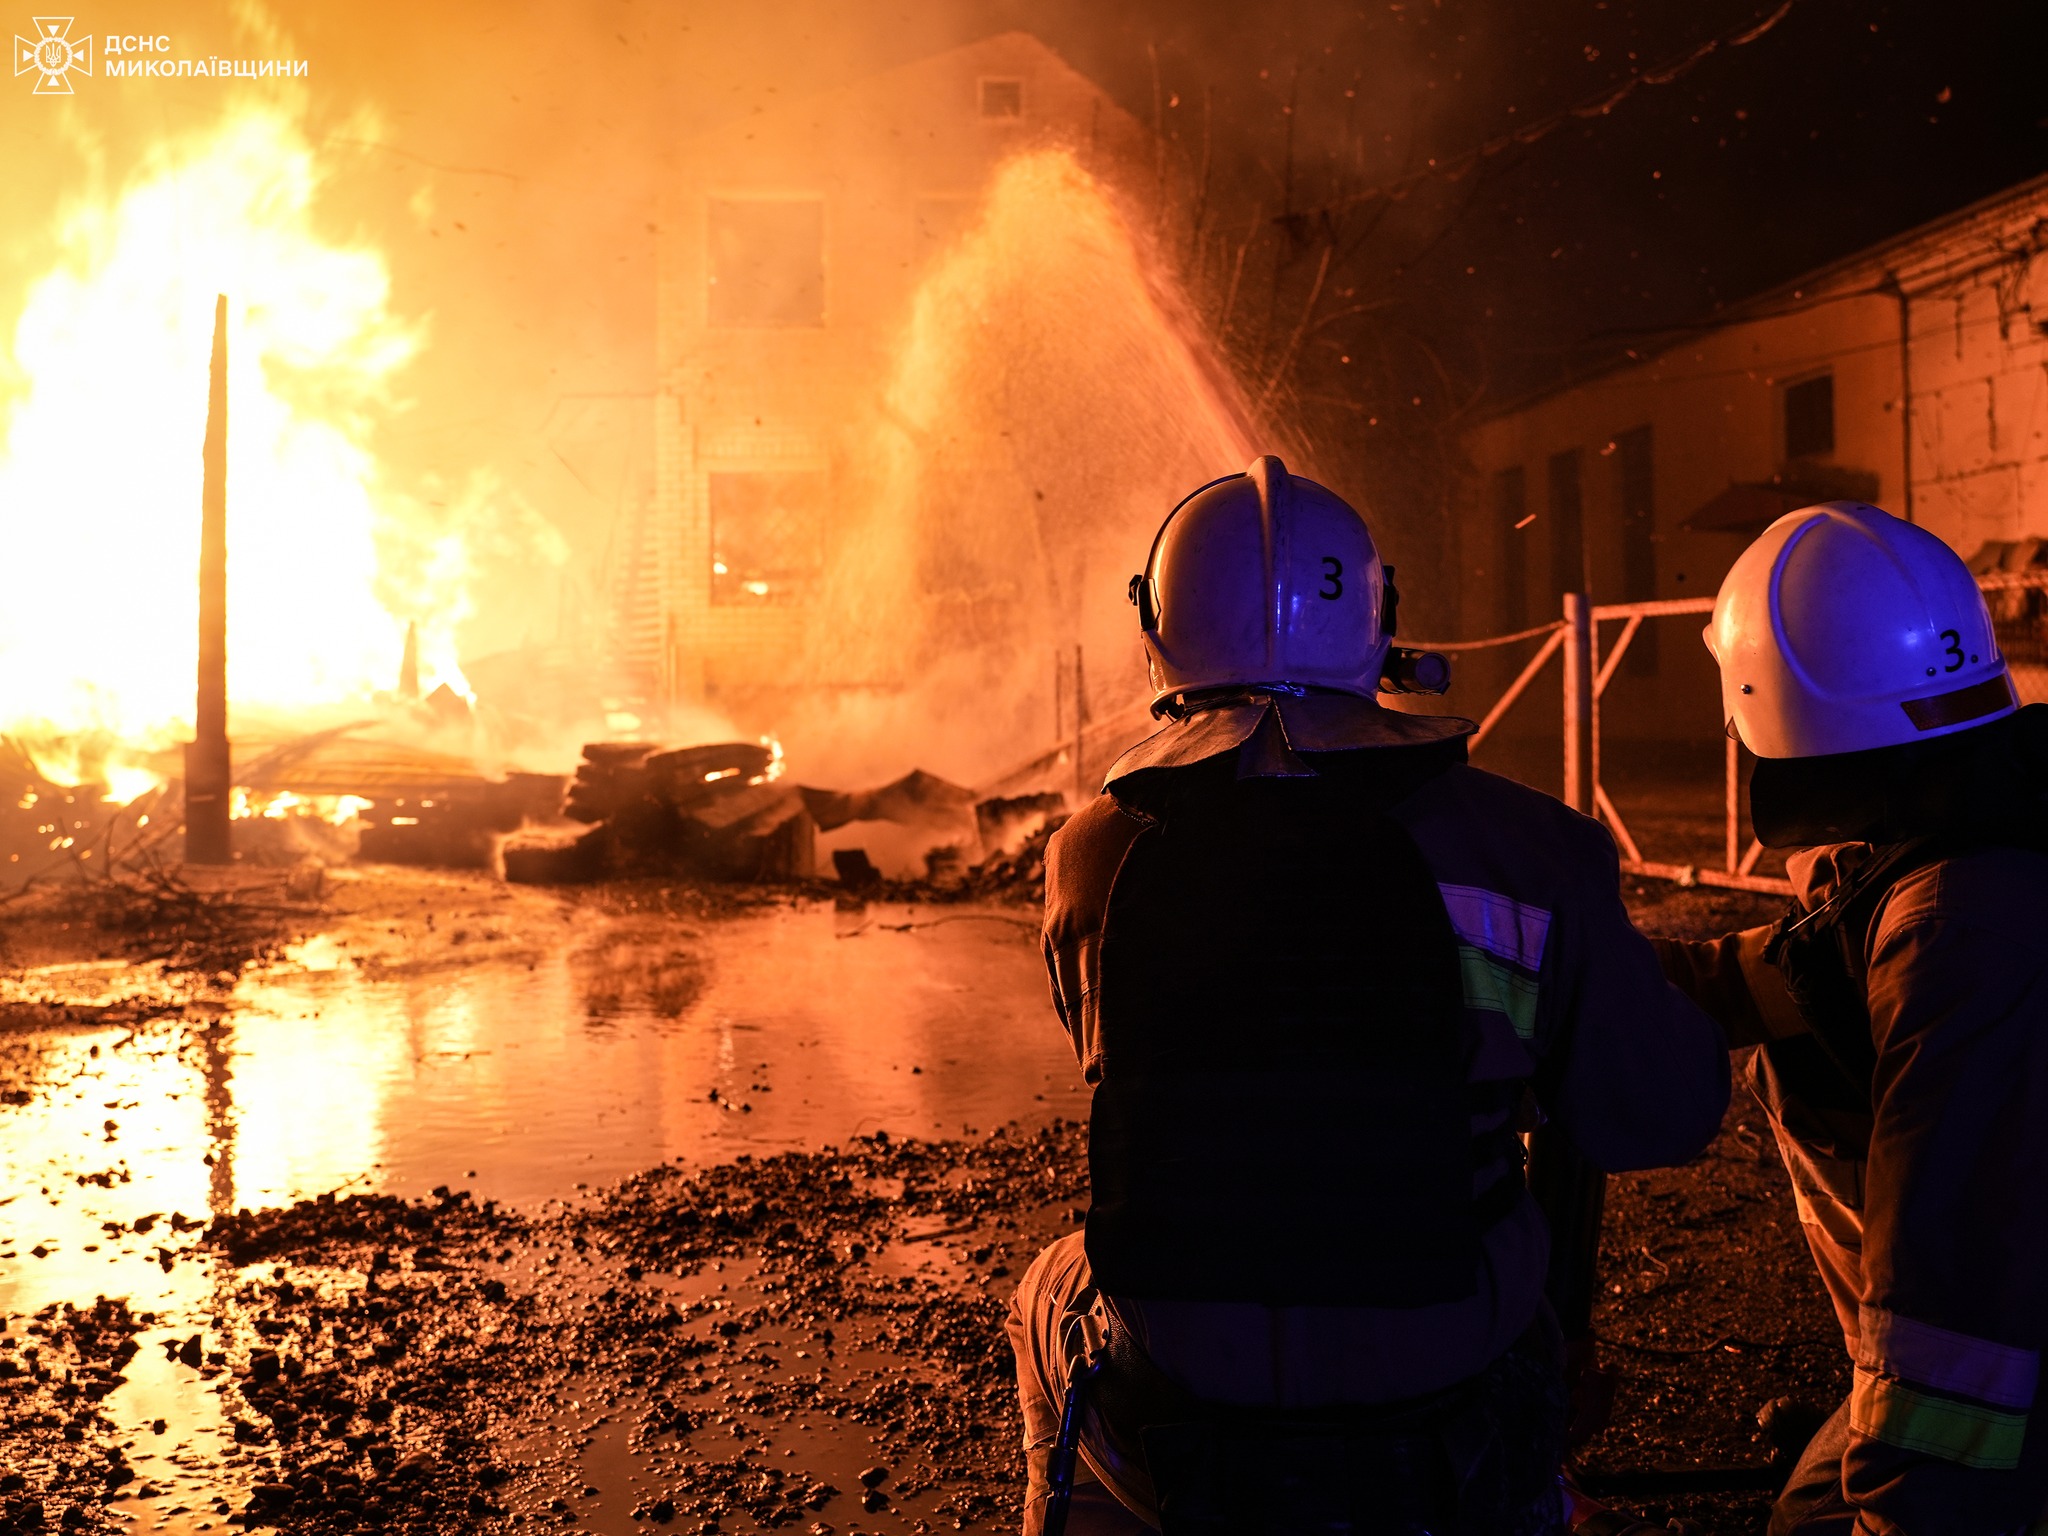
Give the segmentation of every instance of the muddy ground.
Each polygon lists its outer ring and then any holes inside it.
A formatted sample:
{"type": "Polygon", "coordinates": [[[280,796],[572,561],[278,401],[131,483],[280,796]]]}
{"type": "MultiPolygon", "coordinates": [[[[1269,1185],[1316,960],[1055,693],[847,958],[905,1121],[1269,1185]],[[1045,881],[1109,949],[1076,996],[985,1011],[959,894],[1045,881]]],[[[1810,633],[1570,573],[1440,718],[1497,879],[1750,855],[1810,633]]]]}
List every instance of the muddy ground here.
{"type": "MultiPolygon", "coordinates": [[[[508,1206],[448,1186],[421,1200],[344,1190],[270,1209],[154,1213],[108,1224],[107,1243],[205,1278],[208,1303],[184,1337],[166,1337],[154,1316],[93,1295],[3,1319],[0,1368],[0,1530],[498,1531],[540,1524],[600,1530],[887,1532],[1014,1528],[1020,1492],[1017,1420],[1001,1320],[1009,1292],[1036,1249],[1077,1221],[1084,1194],[1083,1130],[1049,1099],[1014,1127],[952,1138],[876,1134],[774,1155],[672,1160],[568,1198],[508,1206]],[[137,1363],[137,1350],[218,1403],[228,1432],[206,1480],[156,1487],[131,1464],[166,1427],[118,1424],[103,1402],[137,1363]]],[[[242,964],[315,934],[366,972],[527,964],[573,940],[585,1004],[681,1014],[697,994],[722,921],[793,894],[620,887],[565,898],[466,879],[394,875],[188,898],[37,897],[5,914],[12,1031],[119,1031],[108,1049],[195,1051],[242,964]],[[148,983],[88,1006],[39,1002],[21,980],[45,968],[115,956],[146,962],[148,983]]],[[[1847,1385],[1839,1345],[1760,1114],[1739,1092],[1719,1139],[1693,1166],[1611,1181],[1597,1329],[1619,1385],[1611,1424],[1582,1454],[1589,1482],[1658,1517],[1683,1513],[1714,1533],[1758,1530],[1773,1474],[1757,1411],[1777,1398],[1830,1407],[1847,1385]]],[[[1768,919],[1774,899],[1645,884],[1627,894],[1650,931],[1703,934],[1768,919]]],[[[37,1049],[0,1049],[9,1105],[68,1090],[37,1049]]],[[[0,1275],[36,1256],[6,1250],[0,1275]]]]}

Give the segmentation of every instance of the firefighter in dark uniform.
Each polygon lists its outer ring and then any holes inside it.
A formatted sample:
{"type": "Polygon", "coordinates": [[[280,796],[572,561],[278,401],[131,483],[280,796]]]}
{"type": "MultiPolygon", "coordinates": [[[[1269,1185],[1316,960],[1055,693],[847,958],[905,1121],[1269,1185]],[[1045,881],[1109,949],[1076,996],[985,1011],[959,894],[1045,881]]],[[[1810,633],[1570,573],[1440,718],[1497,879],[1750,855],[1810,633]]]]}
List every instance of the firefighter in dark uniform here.
{"type": "Polygon", "coordinates": [[[1963,1536],[2038,1530],[2048,1492],[2048,1431],[2037,1382],[2048,1325],[2048,739],[2048,708],[2020,709],[1981,594],[1962,561],[1934,535],[1864,504],[1834,502],[1787,515],[1740,557],[1724,582],[1705,638],[1719,665],[1729,728],[1759,757],[1751,781],[1752,821],[1765,845],[1785,848],[1798,899],[1783,922],[1704,944],[1661,943],[1667,972],[1722,1020],[1734,1046],[1755,1046],[1746,1071],[1774,1127],[1805,1232],[1854,1361],[1852,1392],[1808,1447],[1773,1514],[1772,1535],[1963,1536]]]}
{"type": "Polygon", "coordinates": [[[1725,1044],[1711,1020],[1669,985],[1619,902],[1617,856],[1606,832],[1553,799],[1464,764],[1470,721],[1389,711],[1375,701],[1389,657],[1389,592],[1367,525],[1347,503],[1268,457],[1189,496],[1167,520],[1134,587],[1162,729],[1111,767],[1104,792],[1055,835],[1048,854],[1044,941],[1056,1008],[1093,1090],[1086,1228],[1044,1251],[1021,1282],[1012,1311],[1030,1478],[1026,1531],[1041,1530],[1067,1387],[1087,1375],[1070,1532],[1422,1531],[1517,1536],[1561,1529],[1565,1395],[1556,1325],[1543,1298],[1549,1233],[1525,1186],[1519,1133],[1550,1117],[1597,1166],[1615,1171],[1686,1161],[1714,1136],[1729,1093],[1725,1044]]]}

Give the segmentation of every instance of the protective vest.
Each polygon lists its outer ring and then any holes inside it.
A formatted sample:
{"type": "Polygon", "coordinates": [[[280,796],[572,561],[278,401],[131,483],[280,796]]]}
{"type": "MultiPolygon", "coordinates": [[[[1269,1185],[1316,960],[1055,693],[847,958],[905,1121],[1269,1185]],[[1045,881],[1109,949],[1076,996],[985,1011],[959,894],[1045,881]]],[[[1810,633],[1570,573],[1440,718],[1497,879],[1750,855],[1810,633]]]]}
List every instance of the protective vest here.
{"type": "Polygon", "coordinates": [[[1288,778],[1212,781],[1211,791],[1149,807],[1109,886],[1102,926],[1098,1012],[1100,1071],[1091,1112],[1088,1254],[1099,1284],[1112,1295],[1183,1300],[1414,1307],[1473,1294],[1482,1231],[1521,1198],[1520,1159],[1477,1198],[1474,1170],[1500,1163],[1507,1130],[1473,1137],[1474,1090],[1467,1088],[1457,941],[1434,878],[1413,840],[1379,803],[1327,780],[1288,778]]]}

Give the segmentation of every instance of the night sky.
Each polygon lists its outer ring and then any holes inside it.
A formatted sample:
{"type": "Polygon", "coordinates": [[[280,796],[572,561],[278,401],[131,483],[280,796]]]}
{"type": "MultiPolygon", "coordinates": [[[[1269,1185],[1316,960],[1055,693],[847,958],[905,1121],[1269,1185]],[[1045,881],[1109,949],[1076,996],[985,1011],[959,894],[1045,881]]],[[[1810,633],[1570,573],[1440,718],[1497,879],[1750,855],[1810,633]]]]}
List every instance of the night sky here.
{"type": "MultiPolygon", "coordinates": [[[[2048,76],[2039,67],[2048,32],[2042,8],[2017,1],[1795,0],[1779,23],[1747,46],[1721,48],[1671,84],[1642,86],[1604,116],[1572,122],[1535,144],[1490,159],[1479,173],[1417,191],[1355,257],[1360,278],[1399,292],[1401,317],[1457,360],[1459,375],[1510,394],[1551,379],[1609,332],[1694,320],[1716,305],[1741,298],[2048,169],[2048,76]]],[[[1770,17],[1776,4],[1558,3],[1558,0],[1449,0],[1368,7],[1126,5],[1106,32],[1091,14],[1095,7],[1032,3],[991,7],[990,18],[1030,26],[1115,92],[1143,122],[1153,115],[1150,46],[1161,81],[1182,107],[1165,115],[1184,146],[1205,86],[1213,90],[1214,138],[1234,141],[1231,191],[1278,212],[1316,209],[1330,190],[1349,115],[1386,140],[1362,166],[1346,168],[1348,189],[1389,181],[1686,55],[1697,44],[1770,17]],[[1293,96],[1297,151],[1293,209],[1283,208],[1286,110],[1293,96]]]]}

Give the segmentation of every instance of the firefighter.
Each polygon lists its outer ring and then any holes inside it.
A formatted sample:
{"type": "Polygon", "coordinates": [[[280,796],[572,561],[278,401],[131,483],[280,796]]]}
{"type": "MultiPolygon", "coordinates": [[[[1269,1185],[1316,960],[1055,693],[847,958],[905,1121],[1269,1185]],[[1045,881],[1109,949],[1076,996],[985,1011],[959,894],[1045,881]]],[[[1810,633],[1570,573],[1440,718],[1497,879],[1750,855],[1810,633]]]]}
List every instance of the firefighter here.
{"type": "Polygon", "coordinates": [[[1728,1099],[1726,1047],[1715,1024],[1667,983],[1620,903],[1616,851],[1605,831],[1552,798],[1464,764],[1470,721],[1383,709],[1374,697],[1389,666],[1394,600],[1365,521],[1337,495],[1266,457],[1189,495],[1167,519],[1133,585],[1161,729],[1110,767],[1105,792],[1068,821],[1048,847],[1044,944],[1056,1009],[1092,1088],[1087,1222],[1037,1257],[1011,1305],[1029,1468],[1026,1531],[1043,1529],[1069,1385],[1087,1380],[1069,1533],[1378,1529],[1517,1536],[1560,1529],[1565,1397],[1557,1327],[1543,1298],[1549,1235],[1525,1184],[1519,1134],[1551,1116],[1592,1163],[1613,1171],[1683,1162],[1711,1140],[1728,1099]]]}
{"type": "Polygon", "coordinates": [[[2023,1531],[2042,1515],[2048,1491],[2048,1428],[2037,1406],[2040,1353],[2048,1327],[2048,955],[2048,708],[2020,708],[1982,596],[1962,561],[1934,535],[1859,502],[1829,502],[1780,518],[1737,561],[1722,585],[1705,639],[1718,664],[1728,728],[1755,754],[1750,814],[1763,844],[1786,849],[1797,900],[1783,922],[1705,943],[1661,943],[1667,972],[1722,1020],[1735,1046],[1755,1046],[1746,1073],[1775,1130],[1802,1224],[1854,1362],[1851,1394],[1810,1443],[1772,1514],[1772,1535],[1854,1532],[1906,1536],[2023,1531]]]}

